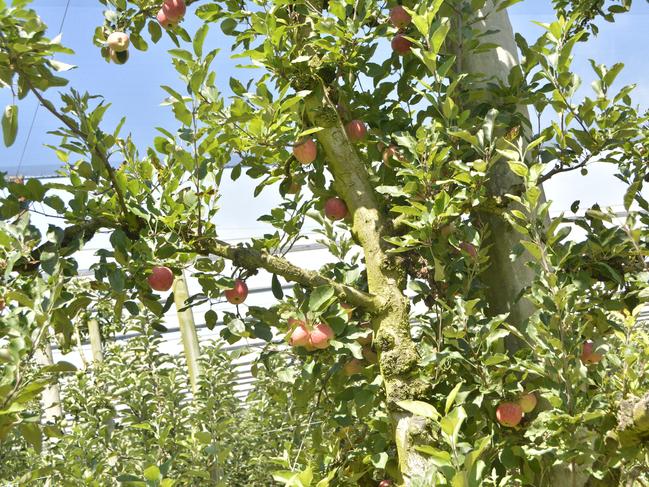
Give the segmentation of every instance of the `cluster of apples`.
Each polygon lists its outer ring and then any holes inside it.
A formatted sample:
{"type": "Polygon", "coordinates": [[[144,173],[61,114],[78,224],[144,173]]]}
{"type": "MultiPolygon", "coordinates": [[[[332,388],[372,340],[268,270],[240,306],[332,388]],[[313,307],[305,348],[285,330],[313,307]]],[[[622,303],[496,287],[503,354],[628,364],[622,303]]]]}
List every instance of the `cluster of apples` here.
{"type": "Polygon", "coordinates": [[[129,36],[123,32],[113,32],[108,37],[106,42],[109,49],[109,55],[111,60],[115,63],[120,65],[126,63],[129,58],[128,48],[130,44],[129,36]]]}
{"type": "MultiPolygon", "coordinates": [[[[162,5],[156,16],[157,20],[163,28],[168,28],[177,25],[183,18],[186,12],[186,7],[185,0],[164,0],[162,5]]],[[[130,43],[129,35],[124,32],[117,31],[110,34],[106,41],[107,46],[109,49],[109,56],[112,61],[117,64],[125,64],[129,58],[129,54],[128,50],[130,43]]]]}
{"type": "MultiPolygon", "coordinates": [[[[154,266],[152,269],[150,274],[147,279],[149,285],[154,291],[165,292],[172,288],[174,280],[173,272],[168,267],[162,266],[154,266]]],[[[237,305],[242,304],[246,299],[248,295],[248,288],[246,282],[240,279],[236,279],[232,288],[224,291],[225,298],[229,303],[237,305]]]]}
{"type": "MultiPolygon", "coordinates": [[[[293,147],[292,152],[296,160],[303,165],[308,165],[314,162],[317,157],[318,149],[316,141],[311,138],[304,138],[296,143],[293,147]]],[[[347,217],[349,212],[346,204],[340,197],[331,197],[325,201],[324,209],[324,213],[327,218],[334,221],[341,220],[347,217]]],[[[367,136],[367,128],[364,122],[360,120],[354,119],[345,124],[345,131],[349,141],[355,143],[363,141],[367,136]]],[[[299,191],[299,186],[294,183],[289,189],[289,193],[293,194],[299,191]]]]}
{"type": "Polygon", "coordinates": [[[309,351],[328,348],[332,339],[335,337],[335,334],[329,325],[325,323],[317,323],[311,326],[308,325],[306,321],[290,318],[287,322],[292,329],[289,340],[289,344],[293,347],[303,347],[309,351]]]}
{"type": "Polygon", "coordinates": [[[412,42],[405,37],[403,33],[411,22],[411,16],[402,5],[397,5],[389,11],[389,19],[391,24],[398,29],[398,33],[394,37],[391,42],[391,46],[394,52],[401,56],[408,54],[411,50],[412,46],[412,42]]]}
{"type": "Polygon", "coordinates": [[[538,400],[536,395],[532,392],[520,396],[516,402],[506,402],[500,403],[496,410],[496,417],[498,422],[502,425],[508,427],[515,427],[520,423],[524,415],[532,412],[536,407],[538,400]]]}
{"type": "MultiPolygon", "coordinates": [[[[515,427],[520,423],[524,415],[533,411],[537,404],[537,396],[532,392],[523,395],[515,402],[503,402],[497,407],[496,414],[496,418],[501,425],[509,427],[515,427]]],[[[595,346],[593,342],[589,340],[583,343],[580,359],[585,365],[591,365],[599,363],[602,359],[603,355],[595,351],[595,346]]]]}

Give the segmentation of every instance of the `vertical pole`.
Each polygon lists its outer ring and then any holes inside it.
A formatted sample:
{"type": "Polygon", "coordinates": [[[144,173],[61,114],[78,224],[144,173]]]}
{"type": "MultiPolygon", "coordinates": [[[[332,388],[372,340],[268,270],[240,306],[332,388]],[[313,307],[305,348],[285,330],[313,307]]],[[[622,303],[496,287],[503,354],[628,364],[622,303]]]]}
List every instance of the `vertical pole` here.
{"type": "MultiPolygon", "coordinates": [[[[42,394],[43,416],[43,421],[46,423],[51,423],[55,422],[57,417],[61,418],[63,415],[60,396],[60,389],[57,382],[46,387],[42,394]]],[[[34,355],[37,363],[42,366],[51,366],[54,364],[53,360],[52,349],[48,338],[42,350],[40,348],[36,350],[34,355]]]]}
{"type": "Polygon", "coordinates": [[[96,319],[90,319],[88,322],[88,328],[92,355],[94,363],[101,363],[103,360],[103,352],[101,336],[98,323],[96,319]]]}
{"type": "Polygon", "coordinates": [[[178,320],[189,376],[191,388],[194,395],[198,392],[198,383],[200,375],[198,360],[200,353],[198,340],[193,313],[190,307],[184,310],[181,310],[187,306],[187,301],[189,297],[188,289],[184,273],[175,279],[173,288],[174,294],[174,300],[177,312],[178,320]]]}

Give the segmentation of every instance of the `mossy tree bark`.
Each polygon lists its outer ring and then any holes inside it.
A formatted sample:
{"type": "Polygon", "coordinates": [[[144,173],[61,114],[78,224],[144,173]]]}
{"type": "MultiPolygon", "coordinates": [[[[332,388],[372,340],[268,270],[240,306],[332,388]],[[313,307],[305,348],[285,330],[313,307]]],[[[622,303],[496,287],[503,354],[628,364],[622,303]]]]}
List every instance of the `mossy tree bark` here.
{"type": "Polygon", "coordinates": [[[324,127],[316,136],[326,155],[328,167],[334,178],[333,188],[345,202],[350,212],[350,222],[351,231],[362,248],[365,261],[369,293],[376,299],[377,306],[373,313],[372,323],[375,334],[374,342],[379,353],[379,363],[385,386],[387,402],[395,429],[398,447],[400,468],[405,485],[409,485],[412,478],[422,473],[428,463],[427,459],[412,447],[410,438],[425,426],[420,419],[400,409],[397,404],[400,400],[420,398],[425,386],[416,373],[418,354],[410,334],[409,311],[409,300],[404,294],[406,283],[406,274],[399,257],[387,253],[384,238],[389,235],[391,228],[374,190],[364,163],[349,140],[334,107],[326,97],[320,98],[315,94],[308,101],[307,111],[314,126],[324,127]]]}

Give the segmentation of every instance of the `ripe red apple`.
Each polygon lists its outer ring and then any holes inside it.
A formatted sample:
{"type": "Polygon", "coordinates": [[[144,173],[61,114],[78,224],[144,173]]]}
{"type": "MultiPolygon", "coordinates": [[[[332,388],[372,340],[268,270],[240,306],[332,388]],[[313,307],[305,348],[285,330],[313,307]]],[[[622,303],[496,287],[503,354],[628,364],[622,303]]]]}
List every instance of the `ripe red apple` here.
{"type": "Polygon", "coordinates": [[[532,391],[523,395],[518,399],[518,403],[524,413],[529,413],[533,411],[537,405],[538,400],[536,396],[532,391]]]}
{"type": "Polygon", "coordinates": [[[170,19],[164,11],[165,10],[161,8],[158,12],[156,16],[157,19],[159,23],[163,28],[167,29],[167,28],[175,26],[177,22],[170,19]]]}
{"type": "Polygon", "coordinates": [[[390,166],[393,159],[398,161],[402,161],[403,157],[400,153],[397,146],[391,145],[382,150],[382,161],[386,166],[390,166]]]}
{"type": "Polygon", "coordinates": [[[353,358],[343,366],[343,370],[346,376],[351,376],[362,373],[364,367],[362,361],[358,359],[353,358]]]}
{"type": "Polygon", "coordinates": [[[246,282],[240,279],[235,280],[233,288],[228,290],[224,291],[224,295],[229,303],[237,305],[244,302],[248,295],[248,288],[246,282]]]}
{"type": "Polygon", "coordinates": [[[364,123],[360,120],[352,120],[345,125],[345,130],[349,140],[352,142],[358,142],[364,140],[367,134],[367,129],[364,123]]]}
{"type": "Polygon", "coordinates": [[[378,485],[378,487],[390,487],[393,485],[392,481],[385,479],[386,480],[382,480],[378,485]]]}
{"type": "Polygon", "coordinates": [[[497,407],[496,414],[497,421],[502,425],[508,427],[512,427],[517,426],[521,422],[523,415],[523,411],[520,405],[516,403],[508,402],[504,402],[497,407]]]}
{"type": "Polygon", "coordinates": [[[301,347],[305,346],[309,344],[310,332],[305,322],[300,320],[294,320],[293,324],[289,318],[289,325],[295,326],[295,328],[291,334],[289,340],[289,344],[294,347],[301,347]]]}
{"type": "Polygon", "coordinates": [[[156,266],[152,268],[151,273],[147,279],[150,286],[153,290],[160,291],[168,291],[173,284],[174,280],[174,276],[172,271],[168,267],[162,266],[156,266]]]}
{"type": "Polygon", "coordinates": [[[186,12],[186,5],[184,0],[165,0],[162,6],[162,10],[168,19],[173,22],[177,22],[181,20],[184,16],[186,12]]]}
{"type": "Polygon", "coordinates": [[[335,335],[332,329],[325,323],[316,324],[311,332],[309,339],[309,344],[313,347],[317,349],[324,349],[328,347],[331,339],[333,339],[335,335]]]}
{"type": "Polygon", "coordinates": [[[3,311],[6,305],[5,299],[2,297],[0,297],[0,312],[3,311]]]}
{"type": "Polygon", "coordinates": [[[472,244],[468,242],[461,242],[459,245],[460,248],[468,254],[471,258],[476,259],[478,258],[478,251],[476,247],[472,244]]]}
{"type": "Polygon", "coordinates": [[[121,51],[117,52],[113,50],[110,50],[109,55],[110,55],[110,59],[116,64],[122,65],[126,63],[128,61],[129,57],[129,52],[127,51],[121,51]]]}
{"type": "Polygon", "coordinates": [[[403,6],[398,5],[390,10],[389,17],[390,21],[395,28],[402,29],[409,25],[411,21],[411,17],[409,13],[405,10],[403,6]]]}
{"type": "Polygon", "coordinates": [[[598,353],[594,351],[595,347],[592,341],[589,340],[583,343],[582,349],[581,358],[582,363],[587,364],[585,365],[592,364],[596,364],[600,362],[603,358],[602,354],[598,353]]]}
{"type": "Polygon", "coordinates": [[[112,51],[117,52],[122,52],[127,50],[129,46],[130,42],[129,37],[126,33],[122,32],[112,32],[108,37],[106,42],[108,46],[112,51]]]}
{"type": "Polygon", "coordinates": [[[316,159],[317,155],[317,145],[313,139],[308,138],[293,147],[293,153],[295,157],[301,164],[306,165],[312,163],[316,159]]]}
{"type": "Polygon", "coordinates": [[[324,208],[324,212],[327,218],[334,221],[343,219],[347,216],[348,212],[348,208],[343,200],[337,197],[333,197],[328,199],[325,203],[324,208]]]}
{"type": "Polygon", "coordinates": [[[409,53],[412,47],[412,42],[407,39],[401,34],[397,34],[391,41],[391,46],[394,52],[395,52],[399,55],[404,55],[409,53]]]}

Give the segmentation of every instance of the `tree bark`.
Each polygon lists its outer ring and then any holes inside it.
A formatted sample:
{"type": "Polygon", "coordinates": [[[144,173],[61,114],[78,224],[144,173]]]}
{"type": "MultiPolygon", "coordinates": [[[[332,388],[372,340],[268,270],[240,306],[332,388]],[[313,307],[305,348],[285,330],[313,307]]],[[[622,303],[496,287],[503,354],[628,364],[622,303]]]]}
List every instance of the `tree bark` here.
{"type": "Polygon", "coordinates": [[[403,411],[396,403],[401,400],[419,398],[427,387],[416,375],[418,353],[410,334],[409,311],[409,299],[403,294],[406,284],[406,273],[398,258],[387,254],[384,239],[390,233],[390,228],[384,216],[384,212],[377,198],[364,163],[349,140],[334,107],[328,99],[319,99],[315,94],[307,102],[307,108],[312,124],[324,128],[316,136],[326,155],[328,167],[334,178],[334,188],[347,205],[351,216],[350,226],[352,232],[363,249],[367,274],[368,289],[378,304],[372,315],[372,324],[375,334],[374,343],[379,353],[379,364],[386,391],[387,403],[395,430],[397,441],[400,469],[406,487],[431,461],[411,447],[410,436],[422,428],[421,419],[403,411]]]}
{"type": "MultiPolygon", "coordinates": [[[[533,282],[534,274],[526,264],[530,257],[526,253],[514,260],[511,250],[521,245],[522,236],[499,215],[485,212],[478,215],[489,230],[489,234],[484,243],[490,247],[488,252],[490,264],[480,277],[485,284],[490,311],[494,315],[509,313],[509,321],[515,326],[521,326],[534,310],[532,304],[524,299],[519,299],[520,293],[533,282]]],[[[473,26],[483,32],[494,31],[481,40],[486,43],[492,43],[498,46],[485,52],[475,53],[470,51],[461,53],[460,65],[463,72],[484,75],[486,81],[493,80],[505,82],[512,68],[520,64],[513,31],[506,8],[496,12],[492,0],[487,0],[484,8],[476,12],[476,18],[483,18],[473,26]]],[[[511,171],[506,161],[502,160],[494,165],[489,174],[489,191],[493,197],[502,197],[523,181],[511,171]]],[[[529,114],[526,106],[519,106],[517,110],[529,120],[529,114]]]]}

